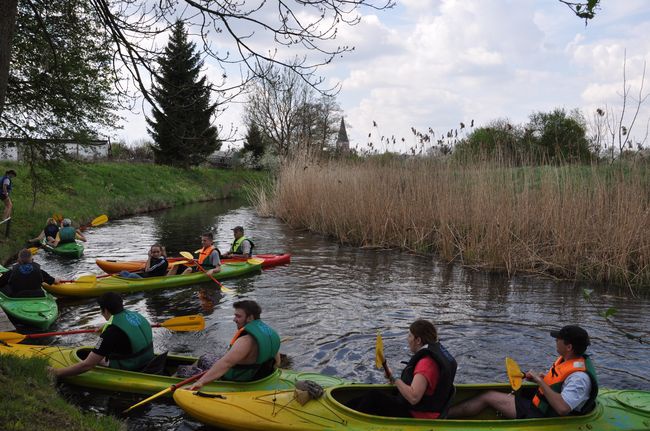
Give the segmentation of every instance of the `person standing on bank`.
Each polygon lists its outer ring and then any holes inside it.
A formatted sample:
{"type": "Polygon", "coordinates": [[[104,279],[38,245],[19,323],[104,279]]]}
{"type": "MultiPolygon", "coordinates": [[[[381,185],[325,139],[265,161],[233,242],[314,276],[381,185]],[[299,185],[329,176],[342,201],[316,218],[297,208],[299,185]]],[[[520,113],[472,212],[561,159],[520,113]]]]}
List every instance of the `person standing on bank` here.
{"type": "Polygon", "coordinates": [[[154,357],[152,330],[150,324],[145,317],[138,313],[124,309],[121,296],[114,292],[106,292],[97,299],[101,314],[107,321],[101,331],[100,339],[92,350],[82,362],[63,368],[47,368],[56,377],[74,376],[90,370],[97,365],[132,371],[138,371],[144,368],[154,357]]]}
{"type": "Polygon", "coordinates": [[[0,200],[4,202],[5,208],[3,216],[1,221],[4,222],[11,218],[12,211],[13,205],[10,195],[12,188],[12,178],[15,178],[17,175],[14,170],[7,170],[0,180],[0,200]]]}
{"type": "Polygon", "coordinates": [[[253,252],[254,244],[251,240],[244,235],[244,228],[241,226],[237,226],[233,228],[234,240],[228,253],[227,253],[221,257],[226,258],[250,258],[253,252]]]}
{"type": "Polygon", "coordinates": [[[19,253],[17,263],[13,266],[9,272],[4,273],[0,279],[0,289],[6,296],[19,298],[28,297],[44,297],[45,293],[41,287],[44,282],[49,285],[58,284],[60,280],[50,275],[45,271],[41,269],[40,265],[33,261],[32,253],[27,249],[22,249],[19,253]]]}
{"type": "Polygon", "coordinates": [[[499,412],[506,418],[527,419],[560,416],[565,416],[570,414],[583,415],[594,409],[598,390],[597,378],[592,362],[585,352],[590,343],[587,331],[576,325],[566,325],[558,331],[551,331],[550,335],[556,339],[556,350],[559,356],[545,375],[532,371],[526,373],[525,378],[538,384],[538,389],[532,398],[518,394],[514,395],[490,390],[450,408],[449,418],[463,418],[477,415],[485,408],[490,407],[499,412]]]}
{"type": "Polygon", "coordinates": [[[62,226],[59,230],[57,234],[54,242],[52,245],[54,248],[60,244],[70,243],[76,241],[74,240],[86,241],[86,239],[79,229],[72,228],[72,221],[68,218],[64,218],[62,222],[62,226]]]}

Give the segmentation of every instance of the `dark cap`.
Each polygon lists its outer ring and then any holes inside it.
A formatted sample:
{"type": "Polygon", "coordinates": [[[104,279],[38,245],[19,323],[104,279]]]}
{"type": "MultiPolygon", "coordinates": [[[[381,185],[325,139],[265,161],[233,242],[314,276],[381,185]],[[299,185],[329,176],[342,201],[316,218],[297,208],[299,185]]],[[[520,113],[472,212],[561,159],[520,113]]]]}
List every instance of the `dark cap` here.
{"type": "Polygon", "coordinates": [[[571,344],[575,353],[582,354],[590,344],[590,340],[587,331],[576,325],[568,325],[563,327],[558,331],[551,331],[550,335],[557,339],[562,339],[567,344],[571,344]]]}
{"type": "Polygon", "coordinates": [[[238,231],[243,233],[244,232],[244,228],[241,226],[237,226],[231,229],[234,231],[238,231]]]}

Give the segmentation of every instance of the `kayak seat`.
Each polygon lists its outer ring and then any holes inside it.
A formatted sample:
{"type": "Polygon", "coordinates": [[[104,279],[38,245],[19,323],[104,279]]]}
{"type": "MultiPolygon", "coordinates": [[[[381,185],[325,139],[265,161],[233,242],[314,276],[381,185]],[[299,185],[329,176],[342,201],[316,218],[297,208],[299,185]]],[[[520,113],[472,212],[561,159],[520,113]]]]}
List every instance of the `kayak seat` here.
{"type": "Polygon", "coordinates": [[[166,375],[166,364],[167,360],[168,352],[165,352],[154,356],[154,358],[141,369],[140,372],[148,374],[159,375],[166,375]]]}

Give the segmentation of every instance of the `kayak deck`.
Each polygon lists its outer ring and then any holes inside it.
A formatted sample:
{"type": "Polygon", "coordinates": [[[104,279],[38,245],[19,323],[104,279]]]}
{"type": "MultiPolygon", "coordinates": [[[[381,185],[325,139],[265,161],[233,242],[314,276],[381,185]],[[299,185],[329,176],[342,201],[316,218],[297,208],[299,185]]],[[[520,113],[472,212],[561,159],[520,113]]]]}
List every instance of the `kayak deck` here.
{"type": "Polygon", "coordinates": [[[77,241],[61,244],[56,247],[49,246],[44,240],[42,244],[43,249],[54,254],[64,257],[75,258],[79,258],[83,255],[84,248],[83,244],[76,242],[77,241]]]}
{"type": "Polygon", "coordinates": [[[49,328],[58,316],[58,308],[55,297],[44,291],[44,297],[31,297],[27,298],[13,297],[9,297],[0,291],[0,306],[8,316],[21,323],[40,329],[45,329],[49,328]]]}

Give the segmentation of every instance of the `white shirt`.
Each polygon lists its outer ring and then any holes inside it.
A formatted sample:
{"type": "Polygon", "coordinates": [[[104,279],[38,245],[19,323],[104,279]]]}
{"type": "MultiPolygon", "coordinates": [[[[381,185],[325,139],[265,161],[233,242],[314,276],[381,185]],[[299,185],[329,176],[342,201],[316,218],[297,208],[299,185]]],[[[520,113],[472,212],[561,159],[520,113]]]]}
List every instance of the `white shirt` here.
{"type": "Polygon", "coordinates": [[[563,383],[561,391],[561,395],[563,399],[570,407],[572,411],[580,411],[587,401],[588,401],[592,384],[589,375],[585,372],[577,371],[568,376],[563,383]]]}

